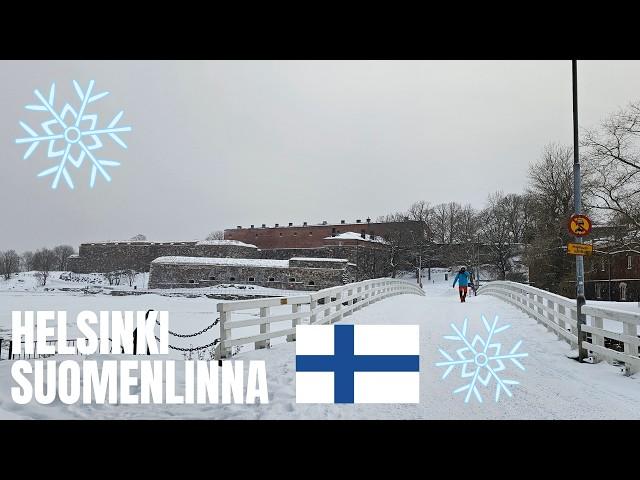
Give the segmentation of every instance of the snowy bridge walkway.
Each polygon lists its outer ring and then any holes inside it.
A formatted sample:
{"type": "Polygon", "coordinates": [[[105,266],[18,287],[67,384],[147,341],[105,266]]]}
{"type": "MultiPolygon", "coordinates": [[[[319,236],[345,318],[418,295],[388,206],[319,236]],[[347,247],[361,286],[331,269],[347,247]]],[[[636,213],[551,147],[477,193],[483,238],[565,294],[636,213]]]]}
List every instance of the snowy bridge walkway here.
{"type": "Polygon", "coordinates": [[[228,409],[231,416],[238,418],[375,418],[398,419],[596,419],[613,418],[640,419],[640,374],[626,378],[617,368],[604,362],[595,365],[578,363],[568,357],[572,347],[515,307],[488,294],[471,297],[462,305],[458,300],[456,291],[447,283],[425,285],[427,296],[403,295],[389,298],[346,317],[341,323],[372,324],[420,324],[421,402],[415,405],[296,405],[295,400],[295,343],[276,345],[266,355],[264,350],[248,352],[236,358],[266,358],[271,398],[271,404],[256,407],[252,416],[245,407],[228,409]],[[503,376],[521,382],[512,387],[513,397],[502,394],[498,404],[494,400],[495,382],[480,388],[484,402],[480,403],[473,397],[465,404],[464,393],[453,394],[454,390],[466,383],[459,375],[459,369],[450,373],[445,380],[441,379],[444,369],[434,364],[443,360],[438,348],[454,353],[456,343],[442,338],[451,334],[451,322],[459,326],[468,317],[470,336],[477,334],[486,337],[481,314],[491,321],[497,314],[500,326],[509,323],[512,327],[500,333],[498,339],[507,349],[523,339],[520,350],[529,353],[528,357],[521,359],[526,371],[521,371],[509,362],[503,376]]]}

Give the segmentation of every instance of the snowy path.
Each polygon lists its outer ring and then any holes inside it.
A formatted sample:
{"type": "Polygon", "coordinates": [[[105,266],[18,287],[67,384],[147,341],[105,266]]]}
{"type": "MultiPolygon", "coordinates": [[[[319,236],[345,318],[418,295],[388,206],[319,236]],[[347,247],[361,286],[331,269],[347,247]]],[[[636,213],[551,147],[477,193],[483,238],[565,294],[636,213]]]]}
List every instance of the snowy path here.
{"type": "MultiPolygon", "coordinates": [[[[267,357],[270,374],[270,387],[274,392],[272,403],[265,409],[260,409],[260,418],[294,417],[307,418],[474,419],[555,419],[640,418],[640,377],[623,377],[615,367],[603,363],[596,365],[581,364],[566,357],[571,347],[517,309],[491,296],[472,297],[464,304],[459,304],[456,291],[447,284],[428,285],[426,297],[406,295],[391,298],[357,312],[343,323],[381,324],[386,323],[419,324],[421,339],[421,402],[417,405],[329,405],[299,406],[295,404],[294,364],[292,360],[295,350],[294,345],[282,345],[272,349],[273,358],[267,357]],[[438,351],[439,346],[452,353],[454,343],[441,337],[451,334],[450,323],[460,325],[467,316],[471,333],[485,336],[480,317],[483,313],[489,320],[498,314],[501,324],[510,323],[511,328],[501,333],[498,339],[508,348],[522,338],[523,344],[520,350],[530,354],[521,361],[526,368],[524,372],[511,365],[507,366],[508,377],[517,380],[522,384],[513,387],[513,397],[509,398],[503,395],[498,404],[493,401],[493,390],[482,390],[484,402],[480,404],[472,398],[466,405],[462,394],[453,395],[452,391],[464,384],[455,371],[442,381],[443,368],[434,365],[442,359],[438,351]]],[[[248,352],[245,358],[258,358],[260,352],[248,352]]]]}
{"type": "MultiPolygon", "coordinates": [[[[427,285],[427,297],[404,295],[384,300],[345,318],[344,323],[379,324],[419,324],[421,340],[421,403],[416,405],[296,405],[295,400],[295,343],[276,345],[269,350],[250,351],[239,355],[235,359],[266,359],[270,398],[270,403],[265,405],[80,405],[66,406],[58,402],[49,406],[31,405],[24,407],[13,404],[9,392],[10,376],[6,361],[0,370],[0,418],[139,418],[312,419],[606,419],[640,419],[640,376],[624,377],[612,366],[603,363],[596,365],[580,364],[566,357],[570,347],[516,308],[488,295],[469,298],[467,303],[460,304],[455,290],[448,284],[427,285]],[[527,370],[522,372],[510,363],[503,375],[522,383],[513,387],[513,398],[503,396],[497,404],[493,399],[493,389],[481,388],[484,403],[479,403],[473,398],[465,405],[463,394],[453,395],[452,391],[464,384],[456,370],[442,381],[443,368],[434,366],[441,358],[438,347],[453,353],[455,343],[441,338],[450,333],[450,323],[461,324],[466,316],[469,320],[470,333],[485,336],[480,317],[483,313],[490,321],[497,314],[501,324],[510,323],[511,328],[501,333],[497,339],[507,348],[523,339],[521,350],[530,355],[521,360],[527,370]]],[[[178,385],[184,380],[179,376],[178,385]]]]}

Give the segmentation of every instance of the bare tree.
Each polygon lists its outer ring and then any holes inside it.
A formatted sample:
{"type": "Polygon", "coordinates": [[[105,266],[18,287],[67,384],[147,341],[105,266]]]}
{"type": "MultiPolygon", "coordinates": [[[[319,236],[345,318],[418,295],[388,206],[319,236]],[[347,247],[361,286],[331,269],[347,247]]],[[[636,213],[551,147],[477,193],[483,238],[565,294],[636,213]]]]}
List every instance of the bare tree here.
{"type": "Polygon", "coordinates": [[[636,102],[614,114],[605,120],[599,129],[589,131],[585,134],[583,142],[585,155],[585,162],[589,168],[587,177],[590,182],[588,186],[592,201],[590,205],[594,210],[606,212],[609,219],[613,213],[621,216],[636,229],[640,229],[640,102],[636,102]]]}
{"type": "Polygon", "coordinates": [[[137,234],[130,238],[130,241],[146,241],[147,239],[147,237],[143,234],[137,234]]]}
{"type": "Polygon", "coordinates": [[[129,283],[129,286],[132,287],[138,274],[139,273],[135,270],[131,269],[126,269],[128,270],[124,270],[124,275],[127,279],[129,283]]]}
{"type": "Polygon", "coordinates": [[[562,219],[566,221],[573,212],[574,207],[573,196],[573,149],[552,142],[544,148],[541,160],[530,165],[529,170],[529,189],[537,198],[539,205],[544,212],[545,216],[552,215],[552,219],[562,219]]]}
{"type": "Polygon", "coordinates": [[[25,251],[21,256],[21,267],[23,271],[30,271],[34,270],[34,253],[31,251],[25,251]]]}
{"type": "Polygon", "coordinates": [[[56,256],[57,260],[57,264],[55,268],[60,271],[67,271],[67,261],[69,257],[75,253],[75,251],[73,247],[69,245],[60,245],[53,248],[53,252],[56,256]]]}
{"type": "MultiPolygon", "coordinates": [[[[567,228],[567,221],[574,212],[573,185],[573,152],[572,148],[553,143],[546,146],[539,161],[532,163],[529,168],[529,183],[525,206],[525,216],[529,228],[519,234],[526,239],[527,244],[525,256],[530,272],[530,278],[537,287],[559,292],[559,284],[569,277],[575,267],[564,250],[570,238],[567,228]]],[[[583,198],[587,212],[590,198],[588,191],[583,191],[583,198]]],[[[588,188],[589,184],[583,175],[583,182],[588,188]]]]}
{"type": "Polygon", "coordinates": [[[447,230],[447,236],[449,240],[448,244],[449,243],[455,243],[459,238],[461,230],[460,219],[460,214],[462,210],[462,206],[456,202],[449,202],[447,205],[447,224],[446,222],[447,230]]]}
{"type": "Polygon", "coordinates": [[[109,272],[105,272],[103,275],[105,278],[109,283],[109,285],[120,285],[120,282],[123,275],[123,271],[113,271],[109,272]]]}
{"type": "Polygon", "coordinates": [[[223,240],[224,238],[224,232],[221,230],[216,230],[218,231],[213,231],[208,234],[205,240],[223,240]]]}
{"type": "Polygon", "coordinates": [[[441,244],[447,244],[458,243],[467,238],[468,234],[466,230],[475,216],[475,213],[470,205],[463,206],[456,202],[437,204],[433,209],[430,219],[434,235],[434,240],[441,244]]]}
{"type": "Polygon", "coordinates": [[[432,241],[434,235],[432,221],[434,211],[430,206],[428,202],[422,200],[413,203],[409,208],[405,216],[406,219],[417,223],[422,226],[422,230],[421,235],[428,241],[432,241]]]}
{"type": "Polygon", "coordinates": [[[55,268],[57,261],[57,256],[51,249],[43,248],[36,251],[33,258],[34,268],[36,271],[35,275],[38,279],[41,285],[45,286],[51,271],[55,268]]]}
{"type": "Polygon", "coordinates": [[[514,254],[514,234],[511,228],[509,216],[509,202],[501,191],[489,196],[486,209],[481,213],[482,223],[481,235],[484,241],[484,244],[489,253],[489,262],[497,273],[500,280],[505,280],[507,272],[511,270],[512,265],[511,260],[514,254]]]}
{"type": "Polygon", "coordinates": [[[434,239],[437,243],[442,244],[450,243],[450,240],[447,236],[447,221],[448,215],[447,208],[447,204],[442,203],[437,205],[433,208],[432,217],[432,226],[434,235],[434,239]]]}
{"type": "Polygon", "coordinates": [[[19,256],[15,250],[9,250],[1,254],[2,268],[2,272],[6,280],[9,280],[13,274],[19,271],[20,260],[19,256]]]}
{"type": "MultiPolygon", "coordinates": [[[[410,246],[412,241],[410,231],[403,228],[387,229],[382,236],[387,245],[389,250],[388,261],[388,270],[393,279],[397,275],[398,271],[402,269],[404,261],[406,257],[406,253],[410,246]]],[[[405,214],[401,212],[399,212],[378,217],[377,222],[405,222],[407,219],[405,214]]]]}

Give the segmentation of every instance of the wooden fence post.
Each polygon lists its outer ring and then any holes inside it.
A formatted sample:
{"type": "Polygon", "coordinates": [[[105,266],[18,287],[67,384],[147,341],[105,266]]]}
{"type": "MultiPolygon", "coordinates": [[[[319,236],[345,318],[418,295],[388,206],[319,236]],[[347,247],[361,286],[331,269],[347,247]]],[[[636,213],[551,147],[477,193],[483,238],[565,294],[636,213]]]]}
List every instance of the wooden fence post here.
{"type": "MultiPolygon", "coordinates": [[[[341,312],[343,306],[341,301],[342,297],[342,291],[340,291],[336,293],[336,312],[341,312]]],[[[335,323],[343,319],[343,315],[342,313],[338,313],[338,314],[331,323],[335,323]]]]}
{"type": "MultiPolygon", "coordinates": [[[[559,302],[554,302],[554,317],[556,321],[556,322],[561,329],[565,331],[566,327],[565,323],[563,319],[561,319],[559,315],[561,306],[560,306],[559,302]]],[[[559,336],[559,338],[563,338],[564,341],[564,338],[559,336]]]]}
{"type": "Polygon", "coordinates": [[[347,306],[345,314],[345,316],[351,315],[353,312],[354,299],[349,297],[353,297],[353,288],[347,290],[347,298],[350,298],[347,302],[347,306]]]}
{"type": "Polygon", "coordinates": [[[331,302],[331,295],[327,296],[329,297],[324,297],[324,305],[323,303],[324,311],[324,317],[328,317],[330,314],[331,307],[326,306],[331,302]]]}
{"type": "MultiPolygon", "coordinates": [[[[623,322],[623,334],[638,338],[637,327],[630,322],[623,322]]],[[[638,346],[626,341],[624,343],[624,353],[631,356],[638,357],[638,346]]],[[[625,374],[630,375],[634,374],[638,370],[629,364],[626,364],[625,374]]]]}
{"type": "Polygon", "coordinates": [[[218,304],[220,332],[220,339],[219,358],[218,360],[231,357],[231,349],[226,346],[225,344],[227,337],[226,324],[229,318],[230,312],[227,312],[222,309],[223,305],[222,303],[218,304]]]}
{"type": "MultiPolygon", "coordinates": [[[[592,344],[604,347],[604,336],[592,332],[592,344]]],[[[593,326],[599,329],[603,329],[603,319],[598,316],[592,316],[593,320],[593,326]]],[[[594,363],[599,363],[601,360],[600,355],[595,352],[592,355],[594,363]]]]}
{"type": "Polygon", "coordinates": [[[310,311],[309,324],[313,324],[317,322],[317,313],[313,312],[316,310],[317,306],[317,300],[311,300],[310,303],[310,311]]]}
{"type": "MultiPolygon", "coordinates": [[[[295,329],[298,324],[300,324],[300,317],[297,317],[292,320],[292,328],[294,329],[294,333],[292,334],[287,335],[287,341],[290,342],[296,341],[296,334],[295,329]]],[[[296,304],[292,304],[292,313],[299,313],[300,311],[300,305],[296,304]]]]}
{"type": "MultiPolygon", "coordinates": [[[[255,342],[255,349],[270,348],[270,339],[266,339],[255,342]]],[[[270,324],[266,322],[260,324],[260,334],[265,334],[270,332],[270,324]]],[[[269,316],[270,307],[260,307],[260,316],[263,320],[269,316]]]]}

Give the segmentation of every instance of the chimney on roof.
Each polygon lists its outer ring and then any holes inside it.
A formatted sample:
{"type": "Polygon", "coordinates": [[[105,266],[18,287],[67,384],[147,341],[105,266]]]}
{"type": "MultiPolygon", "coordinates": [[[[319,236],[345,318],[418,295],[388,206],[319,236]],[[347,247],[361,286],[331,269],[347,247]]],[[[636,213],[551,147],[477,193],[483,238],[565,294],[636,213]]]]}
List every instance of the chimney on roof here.
{"type": "Polygon", "coordinates": [[[323,225],[327,225],[327,221],[325,219],[322,223],[323,225]]]}
{"type": "Polygon", "coordinates": [[[361,219],[357,219],[356,222],[357,223],[361,223],[361,219]]]}
{"type": "Polygon", "coordinates": [[[371,221],[371,220],[369,217],[366,219],[367,223],[370,223],[371,221]]]}
{"type": "Polygon", "coordinates": [[[291,227],[293,226],[293,223],[291,222],[289,222],[288,226],[291,227]]]}
{"type": "Polygon", "coordinates": [[[250,228],[253,229],[254,228],[254,224],[251,224],[250,228]]]}
{"type": "Polygon", "coordinates": [[[345,224],[345,220],[341,220],[341,224],[345,224]]]}
{"type": "Polygon", "coordinates": [[[262,224],[262,228],[266,228],[266,224],[262,224]]]}
{"type": "Polygon", "coordinates": [[[307,226],[307,222],[305,222],[307,221],[303,222],[303,226],[307,226]]]}
{"type": "Polygon", "coordinates": [[[242,227],[243,226],[239,225],[238,224],[237,229],[242,229],[242,227]]]}
{"type": "Polygon", "coordinates": [[[275,225],[276,228],[280,226],[279,225],[277,222],[275,225]]]}

